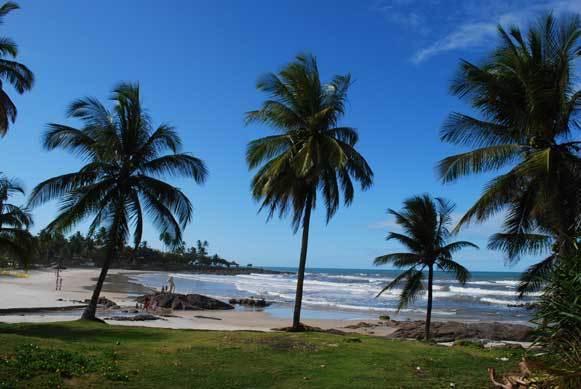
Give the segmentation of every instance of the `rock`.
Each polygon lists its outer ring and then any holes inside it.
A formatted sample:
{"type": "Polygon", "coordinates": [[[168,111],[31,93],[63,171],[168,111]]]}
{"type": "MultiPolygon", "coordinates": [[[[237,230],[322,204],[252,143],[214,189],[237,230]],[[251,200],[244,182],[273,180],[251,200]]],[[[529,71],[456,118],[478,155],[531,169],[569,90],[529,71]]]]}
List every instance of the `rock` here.
{"type": "Polygon", "coordinates": [[[352,329],[369,328],[374,328],[377,326],[375,325],[370,323],[364,322],[358,322],[360,323],[345,326],[344,328],[352,329]]]}
{"type": "Polygon", "coordinates": [[[390,321],[390,319],[391,319],[389,315],[380,315],[379,318],[379,320],[384,321],[390,321]]]}
{"type": "Polygon", "coordinates": [[[154,294],[141,296],[136,299],[137,302],[144,303],[146,298],[150,298],[150,305],[159,308],[168,308],[176,310],[224,310],[235,309],[232,305],[223,302],[213,298],[197,294],[186,294],[156,293],[154,294]]]}
{"type": "Polygon", "coordinates": [[[256,299],[251,297],[251,298],[238,299],[234,298],[230,299],[229,302],[230,304],[241,305],[256,307],[267,307],[271,305],[271,303],[266,301],[265,299],[256,299]]]}
{"type": "Polygon", "coordinates": [[[337,335],[345,335],[346,332],[336,329],[332,328],[328,329],[323,329],[319,327],[311,326],[306,325],[300,322],[299,329],[294,329],[293,327],[273,328],[272,331],[291,332],[319,332],[337,335]]]}
{"type": "MultiPolygon", "coordinates": [[[[480,339],[517,341],[521,342],[531,340],[533,328],[523,325],[493,322],[495,323],[465,323],[450,321],[448,322],[433,322],[431,326],[431,332],[432,340],[439,342],[453,342],[457,340],[470,339],[480,339]]],[[[390,336],[396,338],[410,338],[420,340],[424,338],[425,321],[411,321],[409,322],[397,322],[397,330],[390,336]]]]}
{"type": "MultiPolygon", "coordinates": [[[[121,308],[115,302],[105,297],[99,297],[97,304],[99,306],[110,309],[116,309],[121,308]]],[[[90,303],[91,299],[86,299],[85,298],[84,303],[90,303]]]]}
{"type": "Polygon", "coordinates": [[[162,318],[149,314],[145,313],[141,313],[134,316],[117,316],[105,318],[104,320],[119,321],[142,321],[159,320],[163,320],[162,318]]]}

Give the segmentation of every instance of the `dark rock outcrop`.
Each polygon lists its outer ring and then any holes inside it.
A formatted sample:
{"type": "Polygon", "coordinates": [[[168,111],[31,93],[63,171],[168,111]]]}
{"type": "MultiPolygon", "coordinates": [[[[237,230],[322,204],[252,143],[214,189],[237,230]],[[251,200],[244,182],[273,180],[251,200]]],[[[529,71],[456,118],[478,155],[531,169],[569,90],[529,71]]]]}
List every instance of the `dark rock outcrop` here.
{"type": "Polygon", "coordinates": [[[197,294],[188,294],[157,293],[138,297],[136,301],[140,303],[144,303],[148,297],[150,305],[157,308],[167,308],[175,310],[224,310],[235,309],[232,305],[223,302],[213,298],[197,294]]]}
{"type": "Polygon", "coordinates": [[[139,313],[141,314],[137,314],[134,316],[117,316],[105,318],[104,320],[117,321],[142,321],[161,320],[165,320],[161,318],[147,313],[139,313]]]}
{"type": "MultiPolygon", "coordinates": [[[[431,336],[433,341],[440,342],[452,342],[457,340],[466,339],[509,340],[512,341],[530,341],[532,337],[533,328],[525,325],[502,323],[465,323],[449,321],[447,322],[432,322],[431,327],[431,336]]],[[[411,321],[409,322],[397,322],[398,329],[390,336],[396,338],[424,339],[425,321],[411,321]]]]}
{"type": "Polygon", "coordinates": [[[298,328],[296,329],[292,327],[273,328],[272,331],[289,332],[319,332],[332,334],[339,335],[346,335],[346,332],[336,329],[332,328],[328,329],[323,329],[319,327],[311,326],[300,323],[298,328]]]}
{"type": "MultiPolygon", "coordinates": [[[[99,297],[97,304],[99,306],[105,308],[112,309],[116,309],[121,308],[115,302],[105,297],[99,297]]],[[[91,300],[89,299],[85,299],[84,302],[85,303],[89,304],[91,300]]]]}
{"type": "Polygon", "coordinates": [[[256,307],[267,307],[271,305],[271,303],[266,301],[267,300],[260,298],[262,299],[249,298],[237,299],[233,298],[229,300],[229,303],[235,305],[240,305],[256,307]]]}

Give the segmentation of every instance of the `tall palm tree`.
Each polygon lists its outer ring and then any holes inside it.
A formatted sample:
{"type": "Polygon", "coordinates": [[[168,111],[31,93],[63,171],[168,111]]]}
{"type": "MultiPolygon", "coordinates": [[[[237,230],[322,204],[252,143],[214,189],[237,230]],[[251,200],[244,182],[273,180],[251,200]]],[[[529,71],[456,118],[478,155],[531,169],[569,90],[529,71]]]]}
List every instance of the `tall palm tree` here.
{"type": "Polygon", "coordinates": [[[269,125],[278,131],[275,135],[264,137],[250,142],[247,149],[247,162],[250,170],[259,168],[252,181],[252,193],[254,198],[262,203],[260,209],[268,209],[268,220],[277,213],[281,217],[292,212],[292,225],[295,233],[302,224],[302,241],[298,272],[293,325],[293,329],[300,330],[300,317],[307,252],[311,211],[315,207],[318,191],[322,195],[328,223],[338,209],[342,192],[345,205],[351,204],[354,196],[353,178],[359,182],[363,190],[372,186],[373,173],[368,164],[355,148],[358,138],[357,131],[351,127],[337,126],[345,111],[345,103],[351,80],[350,75],[337,75],[328,83],[321,82],[315,57],[308,55],[298,55],[295,60],[284,67],[278,74],[270,73],[262,77],[257,84],[257,89],[270,95],[258,110],[247,113],[246,123],[258,122],[269,125]]]}
{"type": "Polygon", "coordinates": [[[410,251],[393,253],[378,257],[374,261],[375,265],[391,264],[400,269],[407,268],[404,272],[399,275],[379,292],[378,297],[386,291],[394,288],[403,281],[404,285],[398,307],[398,311],[415,301],[418,296],[426,290],[423,283],[426,269],[428,278],[427,291],[427,308],[425,328],[425,339],[430,340],[430,330],[433,294],[433,278],[435,269],[442,271],[452,272],[457,280],[464,285],[470,276],[469,271],[453,259],[453,254],[463,248],[470,247],[479,248],[475,244],[465,241],[448,242],[453,235],[449,228],[452,223],[452,215],[455,205],[449,201],[439,198],[432,199],[428,194],[412,197],[404,201],[403,210],[398,212],[389,208],[388,213],[395,216],[396,222],[403,229],[403,233],[391,232],[387,235],[387,240],[396,240],[410,251]]]}
{"type": "MultiPolygon", "coordinates": [[[[18,48],[16,44],[12,39],[5,37],[0,37],[0,136],[4,136],[8,130],[10,122],[14,123],[17,115],[17,108],[9,97],[4,88],[3,82],[7,82],[20,94],[31,89],[34,82],[34,75],[26,66],[13,60],[18,56],[18,48]]],[[[6,2],[0,6],[0,25],[3,21],[3,18],[13,10],[19,9],[18,3],[10,2],[6,2]]]]}
{"type": "Polygon", "coordinates": [[[184,193],[179,189],[159,179],[163,176],[184,176],[202,184],[208,174],[203,161],[189,154],[180,152],[181,144],[180,138],[172,127],[163,124],[155,129],[141,105],[139,86],[125,83],[115,88],[111,99],[115,105],[111,112],[96,99],[86,98],[74,101],[69,108],[67,116],[82,120],[84,126],[79,129],[60,124],[50,124],[44,136],[44,147],[49,150],[61,148],[81,157],[86,163],[80,170],[46,180],[35,187],[29,201],[32,207],[54,199],[60,199],[60,214],[46,229],[50,231],[68,231],[79,222],[89,217],[93,217],[88,236],[101,226],[107,227],[106,254],[100,275],[89,304],[83,314],[83,319],[95,319],[97,302],[111,262],[124,246],[132,231],[134,246],[137,247],[142,237],[144,216],[149,216],[158,230],[170,234],[174,240],[181,239],[183,229],[192,218],[192,205],[184,193]]]}
{"type": "Polygon", "coordinates": [[[32,218],[27,209],[16,205],[9,202],[11,197],[18,194],[25,195],[23,187],[17,180],[8,178],[4,176],[0,176],[0,250],[4,253],[13,256],[22,263],[26,265],[30,259],[33,247],[33,237],[27,230],[32,224],[32,218]]]}
{"type": "Polygon", "coordinates": [[[479,118],[456,112],[450,115],[441,132],[441,139],[446,142],[469,147],[473,150],[446,158],[440,162],[439,171],[444,182],[451,182],[467,175],[496,171],[508,167],[508,171],[491,180],[476,203],[461,220],[458,227],[474,221],[480,222],[503,210],[507,210],[502,232],[491,237],[489,248],[505,250],[509,261],[516,261],[524,254],[540,254],[552,249],[552,255],[530,268],[523,275],[519,289],[523,293],[539,287],[558,259],[571,253],[574,239],[579,235],[581,208],[580,192],[581,174],[579,154],[581,142],[571,139],[575,131],[580,129],[581,93],[575,80],[575,61],[580,55],[581,22],[579,16],[557,20],[550,14],[541,19],[524,34],[516,26],[506,30],[499,26],[500,43],[480,66],[462,60],[457,79],[451,84],[451,92],[467,102],[481,114],[479,118]]]}

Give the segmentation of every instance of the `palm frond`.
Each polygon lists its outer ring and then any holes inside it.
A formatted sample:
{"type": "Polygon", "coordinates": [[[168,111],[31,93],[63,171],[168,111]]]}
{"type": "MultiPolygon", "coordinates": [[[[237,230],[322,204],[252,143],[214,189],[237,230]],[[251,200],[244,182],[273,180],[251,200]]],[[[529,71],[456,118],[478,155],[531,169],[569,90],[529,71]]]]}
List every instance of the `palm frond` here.
{"type": "Polygon", "coordinates": [[[415,267],[412,267],[407,270],[406,271],[401,273],[397,276],[383,288],[382,289],[376,296],[376,298],[383,294],[383,293],[396,287],[397,285],[416,271],[415,267]]]}
{"type": "Polygon", "coordinates": [[[557,256],[551,255],[540,262],[531,266],[521,275],[520,282],[517,288],[520,297],[538,290],[542,287],[547,280],[557,262],[557,256]]]}
{"type": "Polygon", "coordinates": [[[405,284],[401,294],[398,306],[398,311],[414,303],[418,296],[425,290],[423,282],[423,271],[419,270],[415,270],[406,276],[405,284]]]}
{"type": "Polygon", "coordinates": [[[421,256],[417,254],[413,253],[391,253],[375,258],[374,265],[385,265],[391,263],[396,267],[401,268],[401,267],[412,266],[417,264],[421,264],[422,260],[421,256]]]}
{"type": "Polygon", "coordinates": [[[499,250],[505,252],[511,262],[517,260],[523,255],[540,255],[550,250],[554,242],[553,238],[547,235],[528,233],[496,233],[489,238],[488,249],[493,250],[499,250]]]}
{"type": "Polygon", "coordinates": [[[504,144],[482,148],[445,158],[439,164],[437,169],[443,182],[449,182],[454,181],[464,176],[497,170],[506,165],[518,160],[522,151],[522,147],[518,145],[504,144]]]}
{"type": "Polygon", "coordinates": [[[189,154],[181,153],[183,154],[176,154],[166,155],[144,163],[140,168],[143,174],[148,174],[159,177],[162,176],[180,176],[189,178],[193,178],[196,183],[200,184],[204,182],[208,174],[207,168],[202,160],[189,154]]]}
{"type": "Polygon", "coordinates": [[[462,284],[464,284],[470,279],[471,275],[467,268],[456,262],[450,259],[440,257],[436,263],[439,268],[443,271],[450,272],[454,273],[455,278],[462,284]]]}

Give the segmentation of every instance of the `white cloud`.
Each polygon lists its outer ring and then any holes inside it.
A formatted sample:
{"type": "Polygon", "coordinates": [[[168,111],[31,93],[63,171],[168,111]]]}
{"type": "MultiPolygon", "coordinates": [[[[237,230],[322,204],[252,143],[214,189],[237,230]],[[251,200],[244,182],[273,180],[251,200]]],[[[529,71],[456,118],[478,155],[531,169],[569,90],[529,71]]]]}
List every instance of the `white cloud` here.
{"type": "MultiPolygon", "coordinates": [[[[551,11],[557,15],[565,13],[581,12],[581,0],[566,0],[564,1],[551,1],[531,2],[524,6],[508,12],[500,12],[489,17],[489,19],[474,22],[470,22],[462,24],[442,38],[419,50],[412,56],[412,62],[416,63],[420,63],[436,55],[449,51],[473,47],[477,47],[484,44],[487,40],[496,37],[497,24],[505,26],[514,24],[521,25],[528,23],[537,15],[541,12],[551,11]]],[[[491,12],[482,12],[485,14],[491,12]]]]}
{"type": "Polygon", "coordinates": [[[487,23],[475,23],[461,26],[459,29],[451,33],[443,39],[439,40],[427,47],[422,49],[415,53],[412,59],[413,63],[419,63],[435,55],[443,52],[477,45],[484,41],[488,38],[494,36],[497,27],[493,24],[487,23]]]}

